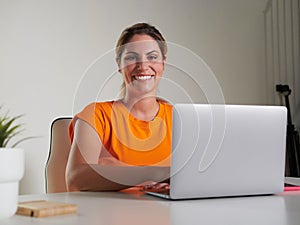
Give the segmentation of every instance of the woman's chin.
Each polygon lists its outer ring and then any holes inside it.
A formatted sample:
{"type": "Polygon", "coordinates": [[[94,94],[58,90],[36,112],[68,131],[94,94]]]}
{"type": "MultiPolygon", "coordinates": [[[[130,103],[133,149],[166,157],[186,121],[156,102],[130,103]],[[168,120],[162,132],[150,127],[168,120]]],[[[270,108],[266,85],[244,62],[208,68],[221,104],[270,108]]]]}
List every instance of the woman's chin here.
{"type": "Polygon", "coordinates": [[[157,85],[153,82],[134,82],[133,85],[134,90],[140,94],[156,93],[155,92],[155,91],[157,87],[157,85]]]}

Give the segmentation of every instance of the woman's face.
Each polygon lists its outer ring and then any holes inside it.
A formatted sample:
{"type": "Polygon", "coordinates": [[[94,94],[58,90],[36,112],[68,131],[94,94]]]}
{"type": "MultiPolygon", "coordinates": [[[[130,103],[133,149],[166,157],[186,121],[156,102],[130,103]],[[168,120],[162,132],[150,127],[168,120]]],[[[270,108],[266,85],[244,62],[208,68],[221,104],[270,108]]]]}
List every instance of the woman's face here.
{"type": "Polygon", "coordinates": [[[151,94],[155,95],[156,90],[164,69],[164,59],[158,44],[151,36],[144,34],[135,34],[126,45],[122,54],[121,59],[119,63],[119,69],[123,76],[126,86],[126,93],[132,93],[136,95],[151,94]]]}

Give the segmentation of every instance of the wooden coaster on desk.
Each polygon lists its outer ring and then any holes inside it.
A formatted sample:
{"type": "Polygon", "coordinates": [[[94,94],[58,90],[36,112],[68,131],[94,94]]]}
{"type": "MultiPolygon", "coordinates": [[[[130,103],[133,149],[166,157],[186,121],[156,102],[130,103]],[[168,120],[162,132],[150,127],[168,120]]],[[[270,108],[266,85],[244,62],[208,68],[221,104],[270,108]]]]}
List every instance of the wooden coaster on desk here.
{"type": "Polygon", "coordinates": [[[76,204],[72,204],[61,202],[54,202],[43,200],[38,201],[22,202],[18,204],[18,208],[16,214],[34,217],[44,217],[60,215],[75,213],[77,213],[77,206],[76,204]]]}

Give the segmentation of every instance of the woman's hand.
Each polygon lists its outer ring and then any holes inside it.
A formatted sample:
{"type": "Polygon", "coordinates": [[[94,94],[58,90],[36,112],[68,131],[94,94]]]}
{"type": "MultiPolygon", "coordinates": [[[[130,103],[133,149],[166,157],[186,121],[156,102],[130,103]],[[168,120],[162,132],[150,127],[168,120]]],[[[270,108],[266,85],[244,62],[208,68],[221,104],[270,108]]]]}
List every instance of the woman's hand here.
{"type": "Polygon", "coordinates": [[[148,183],[143,186],[142,187],[142,191],[150,191],[159,192],[163,192],[170,189],[170,187],[169,183],[151,182],[153,183],[148,183]]]}

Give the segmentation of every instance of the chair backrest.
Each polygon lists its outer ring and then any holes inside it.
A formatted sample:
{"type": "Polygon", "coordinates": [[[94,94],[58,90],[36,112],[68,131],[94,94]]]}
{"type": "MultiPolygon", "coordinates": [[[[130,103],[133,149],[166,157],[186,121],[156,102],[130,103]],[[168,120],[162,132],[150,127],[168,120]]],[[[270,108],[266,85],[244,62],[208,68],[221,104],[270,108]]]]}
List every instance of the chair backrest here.
{"type": "Polygon", "coordinates": [[[46,193],[63,192],[67,191],[66,185],[65,174],[67,162],[71,146],[68,131],[69,125],[72,118],[68,117],[69,118],[58,118],[53,121],[51,125],[50,142],[50,147],[48,159],[46,165],[45,173],[46,175],[46,193]]]}

